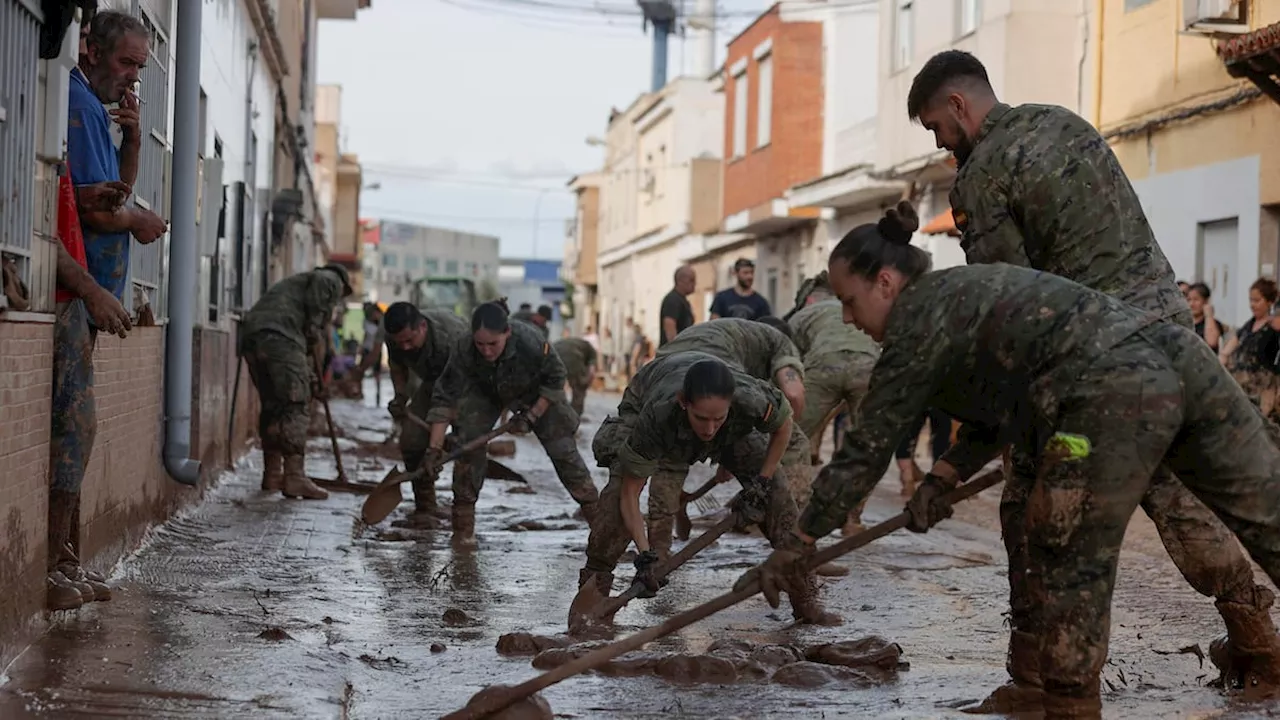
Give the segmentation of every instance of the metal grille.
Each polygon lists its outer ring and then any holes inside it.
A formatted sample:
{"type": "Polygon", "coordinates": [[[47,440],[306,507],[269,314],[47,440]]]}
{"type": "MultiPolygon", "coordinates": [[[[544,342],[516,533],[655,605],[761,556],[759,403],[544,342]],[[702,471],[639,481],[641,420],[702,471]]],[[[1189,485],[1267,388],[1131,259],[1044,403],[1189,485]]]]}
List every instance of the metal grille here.
{"type": "MultiPolygon", "coordinates": [[[[169,88],[169,53],[167,37],[147,11],[138,15],[151,34],[151,55],[140,74],[142,106],[140,110],[142,135],[138,174],[134,189],[135,195],[147,208],[164,217],[169,216],[169,157],[171,150],[168,136],[169,88]]],[[[168,235],[146,246],[131,239],[130,271],[132,282],[146,293],[157,319],[167,317],[167,303],[162,301],[161,284],[165,267],[169,239],[168,235]]]]}
{"type": "Polygon", "coordinates": [[[15,261],[26,284],[30,287],[32,275],[33,218],[36,201],[36,181],[35,148],[39,100],[37,90],[37,73],[39,53],[40,20],[32,6],[19,0],[0,0],[0,252],[15,261]]]}

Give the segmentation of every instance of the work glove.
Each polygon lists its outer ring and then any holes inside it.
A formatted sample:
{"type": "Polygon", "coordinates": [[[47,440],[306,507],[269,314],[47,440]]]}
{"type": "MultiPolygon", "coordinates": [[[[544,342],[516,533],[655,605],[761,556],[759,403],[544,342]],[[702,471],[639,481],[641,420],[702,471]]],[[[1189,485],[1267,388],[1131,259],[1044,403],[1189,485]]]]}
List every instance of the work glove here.
{"type": "Polygon", "coordinates": [[[531,432],[538,419],[527,409],[514,413],[512,419],[511,433],[517,435],[525,435],[531,432]]]}
{"type": "Polygon", "coordinates": [[[402,419],[405,415],[407,402],[405,398],[400,396],[396,396],[388,403],[387,408],[392,418],[398,420],[402,419]]]}
{"type": "Polygon", "coordinates": [[[935,474],[926,474],[920,485],[915,491],[905,508],[909,515],[907,529],[919,533],[927,532],[932,526],[952,516],[953,510],[951,503],[944,497],[954,486],[935,474]]]}
{"type": "Polygon", "coordinates": [[[747,571],[734,584],[734,591],[741,591],[754,581],[759,581],[760,589],[769,605],[775,609],[779,607],[780,593],[785,592],[790,596],[807,591],[806,556],[812,552],[812,547],[807,545],[807,551],[774,550],[764,563],[747,571]]]}
{"type": "Polygon", "coordinates": [[[763,523],[767,518],[769,506],[769,488],[771,484],[771,479],[764,476],[756,476],[751,482],[744,483],[742,491],[730,502],[730,507],[737,517],[737,529],[763,523]]]}
{"type": "Polygon", "coordinates": [[[666,578],[658,578],[655,573],[659,560],[658,554],[653,549],[638,553],[634,561],[636,572],[632,582],[639,582],[643,584],[645,589],[640,592],[638,598],[650,598],[655,597],[659,589],[666,586],[668,582],[666,578]]]}

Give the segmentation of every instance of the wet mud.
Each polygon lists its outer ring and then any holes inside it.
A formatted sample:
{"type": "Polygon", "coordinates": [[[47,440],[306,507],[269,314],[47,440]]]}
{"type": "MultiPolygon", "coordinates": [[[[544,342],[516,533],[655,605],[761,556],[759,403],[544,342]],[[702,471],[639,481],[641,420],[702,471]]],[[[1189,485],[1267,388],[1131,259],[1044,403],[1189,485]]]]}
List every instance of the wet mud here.
{"type": "MultiPolygon", "coordinates": [[[[490,684],[514,686],[541,672],[532,663],[551,665],[590,647],[560,635],[583,562],[586,530],[535,437],[515,437],[516,455],[507,463],[529,481],[530,495],[509,482],[486,481],[477,506],[475,549],[451,548],[447,520],[439,531],[360,526],[356,521],[363,496],[337,492],[325,501],[291,501],[258,491],[262,457],[255,451],[205,492],[203,501],[152,531],[146,545],[111,572],[114,599],[50,619],[47,632],[8,668],[0,693],[0,718],[128,717],[133,718],[430,718],[457,710],[490,684]],[[509,530],[529,521],[548,529],[509,530]]],[[[849,576],[822,578],[821,601],[846,621],[841,628],[794,625],[787,609],[773,610],[758,596],[580,676],[549,687],[527,712],[576,718],[763,717],[964,718],[954,707],[983,697],[1005,681],[1007,583],[998,523],[998,490],[955,508],[955,516],[924,535],[897,532],[840,559],[849,576]],[[906,672],[897,642],[910,653],[906,672]]],[[[1104,718],[1256,717],[1280,711],[1276,704],[1246,705],[1210,686],[1217,670],[1181,648],[1208,644],[1223,631],[1212,602],[1194,593],[1171,564],[1149,522],[1139,514],[1126,536],[1112,616],[1111,649],[1103,674],[1104,718]]],[[[726,592],[746,568],[768,556],[768,544],[756,534],[728,534],[676,572],[656,598],[633,601],[613,619],[617,639],[649,627],[726,592]]],[[[391,423],[368,384],[365,402],[333,400],[334,421],[348,429],[340,443],[350,480],[377,483],[399,459],[393,445],[384,456],[354,450],[385,439],[391,423]]],[[[868,527],[902,510],[893,467],[863,514],[868,527]]],[[[738,487],[727,482],[691,507],[695,534],[712,525],[738,487]]],[[[310,442],[306,474],[332,478],[336,473],[327,436],[310,442]]],[[[599,488],[608,478],[589,456],[597,421],[584,424],[578,441],[599,488]]],[[[586,416],[604,419],[618,398],[592,393],[586,416]]],[[[699,464],[690,471],[688,490],[710,479],[713,468],[699,464]]],[[[632,571],[626,558],[616,572],[614,593],[624,590],[632,571]]],[[[448,467],[436,485],[442,507],[451,503],[448,467]]],[[[405,501],[389,520],[403,519],[414,506],[406,487],[405,501]]]]}

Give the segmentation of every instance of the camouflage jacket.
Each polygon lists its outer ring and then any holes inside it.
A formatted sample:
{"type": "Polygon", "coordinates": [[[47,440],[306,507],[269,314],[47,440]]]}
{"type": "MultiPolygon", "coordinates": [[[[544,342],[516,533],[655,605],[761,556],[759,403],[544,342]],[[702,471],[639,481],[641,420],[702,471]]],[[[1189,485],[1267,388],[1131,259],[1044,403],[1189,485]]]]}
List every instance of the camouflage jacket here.
{"type": "Polygon", "coordinates": [[[457,343],[433,391],[427,422],[443,422],[454,419],[458,402],[464,393],[479,393],[504,408],[532,406],[541,396],[563,403],[566,374],[564,365],[559,356],[537,328],[527,323],[513,322],[509,324],[511,331],[503,352],[494,363],[487,362],[475,348],[470,331],[457,343]]]}
{"type": "Polygon", "coordinates": [[[388,361],[396,396],[407,400],[408,379],[411,373],[420,383],[434,384],[443,373],[452,353],[463,340],[470,341],[470,331],[468,323],[453,313],[443,310],[427,310],[422,313],[427,324],[427,333],[423,346],[415,350],[404,350],[397,346],[390,337],[386,338],[388,361]]]}
{"type": "Polygon", "coordinates": [[[693,464],[728,450],[749,433],[755,431],[771,434],[781,428],[791,417],[791,407],[778,389],[768,382],[752,377],[730,365],[736,381],[736,388],[728,417],[711,442],[704,442],[692,431],[686,410],[680,405],[678,395],[681,391],[687,371],[694,363],[714,357],[700,352],[662,353],[642,368],[628,386],[618,407],[618,415],[631,429],[628,442],[617,451],[622,473],[628,477],[650,478],[662,461],[693,464]]]}
{"type": "Polygon", "coordinates": [[[343,283],[333,272],[315,270],[288,277],[271,286],[263,296],[245,315],[241,324],[241,344],[249,336],[262,332],[272,332],[290,339],[305,351],[310,352],[310,343],[323,340],[323,329],[329,321],[334,309],[343,297],[343,283]]]}
{"type": "Polygon", "coordinates": [[[534,320],[536,313],[529,311],[517,311],[510,315],[511,319],[527,324],[538,330],[542,335],[544,339],[549,339],[549,328],[540,325],[534,320]]]}
{"type": "Polygon", "coordinates": [[[811,367],[820,359],[849,354],[864,354],[874,357],[879,355],[879,346],[867,335],[851,324],[845,324],[843,317],[843,307],[839,300],[826,299],[807,306],[792,315],[788,322],[792,330],[795,344],[801,353],[805,364],[811,367]]]}
{"type": "Polygon", "coordinates": [[[1155,239],[1135,191],[1105,139],[1087,121],[1062,107],[1043,105],[1022,105],[1015,108],[1000,104],[991,110],[981,127],[973,151],[959,169],[950,197],[956,227],[963,233],[961,242],[969,264],[1003,262],[1052,272],[1168,319],[1188,310],[1169,263],[1155,239]]]}
{"type": "Polygon", "coordinates": [[[1127,338],[1161,319],[1109,296],[1054,275],[1004,264],[957,267],[927,274],[902,290],[889,315],[880,357],[873,370],[868,391],[850,425],[842,447],[815,480],[813,496],[801,523],[805,532],[819,537],[842,525],[846,513],[865,497],[884,474],[897,445],[928,407],[938,409],[965,423],[956,443],[943,457],[967,478],[1011,442],[1030,448],[1054,423],[1061,399],[1073,385],[1077,374],[1127,338]]]}
{"type": "Polygon", "coordinates": [[[567,376],[570,380],[586,378],[589,367],[597,363],[597,354],[595,348],[586,340],[579,338],[564,338],[553,343],[553,347],[560,357],[565,367],[567,376]]]}
{"type": "Polygon", "coordinates": [[[656,357],[691,351],[709,354],[746,372],[750,376],[764,380],[772,380],[779,370],[790,367],[803,377],[803,363],[796,345],[777,329],[756,321],[734,318],[718,318],[686,329],[658,350],[656,357]]]}

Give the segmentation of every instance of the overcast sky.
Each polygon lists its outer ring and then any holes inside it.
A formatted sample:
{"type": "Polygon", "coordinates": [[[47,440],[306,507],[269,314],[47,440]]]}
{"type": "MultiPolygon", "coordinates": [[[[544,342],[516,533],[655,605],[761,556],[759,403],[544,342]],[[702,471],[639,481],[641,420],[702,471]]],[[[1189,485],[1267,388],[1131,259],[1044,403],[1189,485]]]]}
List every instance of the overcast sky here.
{"type": "MultiPolygon", "coordinates": [[[[498,235],[504,257],[529,257],[536,256],[557,259],[563,255],[564,221],[573,214],[573,201],[564,184],[573,174],[600,166],[603,150],[586,144],[588,136],[603,136],[611,106],[623,109],[649,86],[652,37],[643,31],[633,3],[621,0],[377,0],[354,21],[320,22],[318,82],[342,84],[343,151],[358,153],[365,170],[365,184],[380,183],[380,189],[367,189],[362,196],[362,215],[498,235]],[[602,13],[589,11],[589,6],[608,8],[602,13]]],[[[717,39],[719,63],[725,42],[767,4],[766,0],[730,0],[717,39]]],[[[669,52],[670,76],[692,65],[693,44],[673,35],[669,52]]]]}

